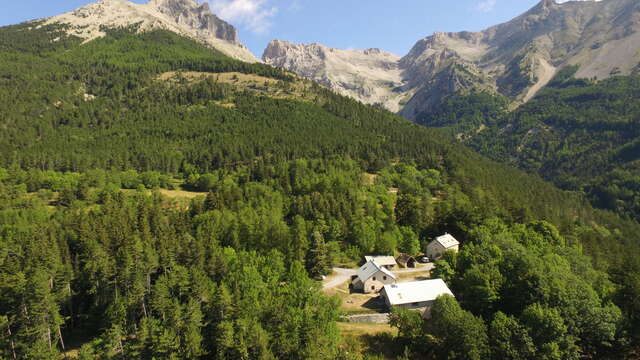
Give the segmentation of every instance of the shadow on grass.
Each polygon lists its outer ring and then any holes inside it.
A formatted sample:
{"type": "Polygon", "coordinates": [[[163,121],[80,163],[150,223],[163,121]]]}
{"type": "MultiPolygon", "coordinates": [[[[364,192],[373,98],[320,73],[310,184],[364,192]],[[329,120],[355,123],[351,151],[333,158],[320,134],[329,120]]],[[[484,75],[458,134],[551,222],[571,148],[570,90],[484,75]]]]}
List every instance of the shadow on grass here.
{"type": "Polygon", "coordinates": [[[381,313],[383,313],[387,312],[386,305],[382,297],[378,296],[379,297],[372,298],[367,301],[363,304],[362,305],[363,308],[381,313]]]}
{"type": "Polygon", "coordinates": [[[382,357],[385,359],[396,359],[402,355],[404,351],[404,344],[393,335],[388,333],[380,333],[376,334],[368,334],[360,336],[363,346],[363,354],[365,355],[382,357]]]}

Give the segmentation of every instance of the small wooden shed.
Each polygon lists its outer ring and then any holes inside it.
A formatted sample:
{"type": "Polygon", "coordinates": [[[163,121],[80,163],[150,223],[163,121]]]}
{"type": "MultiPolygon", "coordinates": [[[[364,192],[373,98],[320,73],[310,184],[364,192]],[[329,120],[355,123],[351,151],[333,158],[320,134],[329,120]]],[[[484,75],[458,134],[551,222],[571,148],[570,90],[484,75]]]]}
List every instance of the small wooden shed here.
{"type": "Polygon", "coordinates": [[[414,257],[407,254],[401,254],[397,257],[396,261],[399,265],[400,267],[405,268],[415,268],[417,263],[416,259],[414,257]]]}

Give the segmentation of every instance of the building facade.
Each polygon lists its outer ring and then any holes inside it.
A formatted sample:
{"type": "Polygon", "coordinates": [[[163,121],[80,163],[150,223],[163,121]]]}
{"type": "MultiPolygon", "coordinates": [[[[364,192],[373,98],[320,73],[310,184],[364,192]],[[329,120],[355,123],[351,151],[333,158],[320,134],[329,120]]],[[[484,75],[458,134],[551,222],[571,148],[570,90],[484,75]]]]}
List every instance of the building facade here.
{"type": "Polygon", "coordinates": [[[451,251],[458,252],[460,243],[450,234],[446,233],[446,234],[438,237],[431,242],[427,246],[427,255],[430,259],[434,260],[440,257],[446,251],[451,251]]]}
{"type": "Polygon", "coordinates": [[[366,293],[377,293],[386,285],[396,283],[396,276],[383,266],[372,260],[370,260],[359,269],[351,284],[352,289],[366,293]]]}

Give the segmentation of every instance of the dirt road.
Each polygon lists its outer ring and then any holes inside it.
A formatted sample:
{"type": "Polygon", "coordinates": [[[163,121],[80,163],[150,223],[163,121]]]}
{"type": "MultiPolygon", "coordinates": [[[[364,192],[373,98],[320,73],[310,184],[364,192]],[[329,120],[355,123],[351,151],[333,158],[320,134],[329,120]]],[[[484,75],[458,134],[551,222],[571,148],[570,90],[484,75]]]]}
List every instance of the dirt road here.
{"type": "Polygon", "coordinates": [[[358,269],[333,268],[333,274],[326,279],[323,284],[323,289],[329,289],[337,287],[341,285],[351,279],[351,276],[355,275],[358,269]]]}
{"type": "Polygon", "coordinates": [[[434,263],[427,263],[429,264],[420,265],[420,266],[416,268],[402,269],[391,271],[395,274],[399,274],[416,273],[429,271],[433,269],[434,265],[434,263]]]}
{"type": "MultiPolygon", "coordinates": [[[[356,275],[357,269],[337,268],[333,268],[333,274],[328,277],[323,283],[323,289],[331,289],[339,286],[350,280],[353,275],[356,275]]],[[[434,265],[433,263],[428,263],[415,268],[394,270],[393,273],[398,275],[412,273],[417,273],[429,271],[433,269],[434,265]]]]}

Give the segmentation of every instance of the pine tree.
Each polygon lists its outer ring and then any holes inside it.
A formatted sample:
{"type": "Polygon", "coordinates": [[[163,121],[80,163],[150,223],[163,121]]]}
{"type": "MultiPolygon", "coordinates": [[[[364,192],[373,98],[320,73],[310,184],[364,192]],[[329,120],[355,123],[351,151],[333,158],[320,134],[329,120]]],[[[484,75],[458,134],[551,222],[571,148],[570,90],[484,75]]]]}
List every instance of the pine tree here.
{"type": "Polygon", "coordinates": [[[295,260],[299,261],[304,262],[305,256],[308,250],[309,245],[307,225],[305,220],[301,215],[296,215],[293,220],[293,225],[291,231],[291,237],[290,256],[292,261],[295,260]]]}
{"type": "Polygon", "coordinates": [[[0,316],[0,333],[4,334],[0,338],[0,358],[12,359],[16,359],[15,341],[13,337],[13,333],[7,316],[0,316]]]}
{"type": "Polygon", "coordinates": [[[46,270],[38,269],[31,274],[27,284],[25,296],[26,300],[24,304],[22,313],[26,318],[25,320],[27,325],[25,333],[28,336],[25,340],[33,346],[29,346],[28,351],[33,358],[45,358],[53,354],[57,354],[58,349],[58,345],[63,346],[63,341],[60,330],[60,326],[65,322],[59,312],[59,309],[53,289],[53,278],[46,270]]]}
{"type": "Polygon", "coordinates": [[[328,250],[322,234],[318,230],[314,230],[311,237],[311,248],[309,251],[307,258],[307,270],[312,277],[316,277],[328,274],[330,271],[331,264],[328,263],[328,250]]]}
{"type": "Polygon", "coordinates": [[[204,204],[204,210],[207,211],[211,211],[217,209],[219,205],[219,201],[216,193],[212,190],[210,191],[209,191],[205,199],[204,204]]]}
{"type": "Polygon", "coordinates": [[[203,340],[201,332],[203,316],[200,304],[192,298],[187,305],[186,316],[182,332],[183,342],[183,348],[184,358],[189,359],[198,359],[203,353],[202,342],[203,340]]]}

